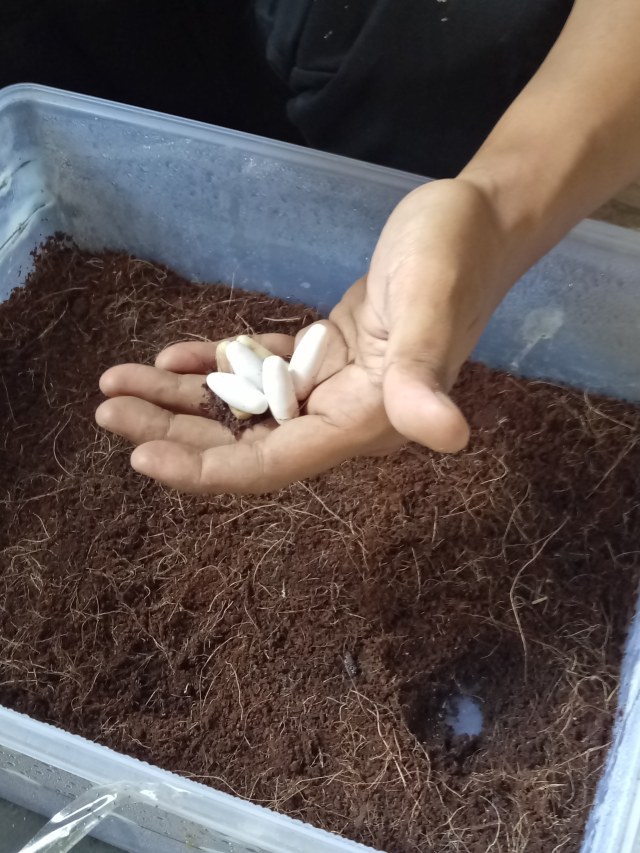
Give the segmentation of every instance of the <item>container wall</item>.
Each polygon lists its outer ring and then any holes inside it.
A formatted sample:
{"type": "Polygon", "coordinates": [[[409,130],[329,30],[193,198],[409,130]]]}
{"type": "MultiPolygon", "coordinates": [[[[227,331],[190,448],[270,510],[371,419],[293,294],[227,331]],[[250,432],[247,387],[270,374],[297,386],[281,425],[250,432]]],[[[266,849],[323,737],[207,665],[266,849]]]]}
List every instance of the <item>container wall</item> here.
{"type": "Polygon", "coordinates": [[[142,802],[127,807],[120,818],[109,817],[94,833],[103,840],[132,853],[185,853],[200,849],[216,853],[365,853],[372,850],[310,826],[123,755],[51,726],[34,721],[24,715],[0,707],[0,796],[49,816],[95,785],[108,785],[125,781],[144,790],[156,789],[158,807],[151,807],[142,802]]]}
{"type": "Polygon", "coordinates": [[[581,853],[639,853],[640,845],[640,612],[637,612],[628,637],[622,669],[618,699],[619,715],[614,731],[614,739],[609,754],[605,771],[599,783],[594,805],[586,831],[581,853]]]}
{"type": "MultiPolygon", "coordinates": [[[[61,228],[87,249],[116,248],[168,264],[193,280],[224,282],[330,308],[354,279],[364,273],[380,229],[396,202],[422,179],[416,177],[191,122],[36,87],[13,87],[0,94],[0,300],[26,277],[33,248],[47,235],[61,228]]],[[[523,279],[496,313],[474,356],[496,368],[640,401],[640,236],[606,224],[584,223],[523,279]]],[[[67,734],[0,710],[0,796],[8,796],[12,783],[26,804],[50,814],[68,795],[55,787],[104,781],[104,766],[133,778],[153,778],[163,771],[122,758],[76,738],[71,746],[77,764],[69,766],[67,734]],[[47,764],[59,774],[42,785],[46,768],[8,768],[8,755],[47,764]]],[[[639,824],[640,737],[640,621],[637,617],[628,645],[621,684],[621,718],[585,841],[584,853],[631,853],[639,824]]],[[[234,851],[343,851],[364,849],[197,785],[189,788],[192,804],[179,819],[202,823],[222,838],[236,838],[234,851]]]]}
{"type": "MultiPolygon", "coordinates": [[[[15,132],[13,160],[29,157],[44,173],[46,199],[55,199],[49,224],[71,233],[82,246],[91,248],[114,247],[169,264],[192,280],[219,280],[329,309],[355,279],[365,272],[380,229],[397,201],[422,178],[196,123],[34,87],[12,87],[0,95],[0,114],[5,128],[20,124],[26,101],[29,113],[29,133],[15,132]]],[[[640,343],[637,295],[640,285],[640,234],[592,221],[578,227],[519,283],[496,313],[474,356],[490,365],[533,377],[545,378],[633,400],[640,400],[640,343]]],[[[34,205],[26,185],[12,200],[22,222],[34,205]]],[[[0,252],[0,283],[15,278],[16,263],[0,252]]],[[[13,138],[5,129],[6,148],[13,138]]]]}
{"type": "MultiPolygon", "coordinates": [[[[55,200],[62,228],[85,247],[114,247],[170,264],[189,279],[223,281],[329,307],[366,268],[379,229],[398,199],[418,182],[418,178],[190,122],[168,119],[126,108],[115,109],[78,96],[70,102],[41,94],[30,105],[38,155],[45,163],[47,190],[55,200]]],[[[20,109],[14,102],[5,111],[20,109]]]]}
{"type": "Polygon", "coordinates": [[[41,151],[36,140],[35,111],[29,102],[19,102],[6,109],[0,108],[0,300],[6,299],[10,290],[23,279],[31,264],[30,252],[46,235],[55,231],[58,226],[55,200],[47,191],[41,151]]]}

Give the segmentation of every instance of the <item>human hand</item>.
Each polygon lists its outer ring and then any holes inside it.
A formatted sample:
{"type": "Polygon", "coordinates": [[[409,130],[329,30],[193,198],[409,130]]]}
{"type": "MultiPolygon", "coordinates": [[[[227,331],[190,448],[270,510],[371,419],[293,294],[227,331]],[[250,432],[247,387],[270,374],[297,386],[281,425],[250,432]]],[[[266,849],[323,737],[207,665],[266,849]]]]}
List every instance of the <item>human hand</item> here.
{"type": "MultiPolygon", "coordinates": [[[[216,343],[203,342],[177,343],[160,352],[154,366],[127,363],[110,368],[100,379],[100,388],[108,398],[96,411],[97,424],[138,444],[130,459],[135,470],[180,490],[199,493],[259,493],[276,490],[294,481],[311,477],[353,456],[389,452],[403,443],[388,423],[378,391],[370,383],[363,369],[347,362],[347,347],[337,326],[323,320],[329,329],[329,345],[316,387],[308,399],[301,416],[278,426],[274,420],[263,421],[243,431],[237,441],[228,428],[202,414],[202,404],[210,393],[204,389],[206,374],[215,369],[216,343]]],[[[288,358],[294,350],[294,337],[266,334],[255,339],[273,353],[288,358]]]]}
{"type": "MultiPolygon", "coordinates": [[[[330,332],[327,353],[318,381],[300,417],[279,426],[268,421],[245,431],[238,442],[225,427],[201,415],[205,375],[214,368],[216,343],[179,343],[159,353],[155,365],[121,365],[108,370],[101,378],[100,388],[109,399],[96,410],[98,424],[136,443],[131,465],[139,472],[185,491],[208,493],[257,493],[269,491],[317,474],[350,457],[388,453],[410,438],[438,451],[454,452],[465,446],[469,434],[467,422],[447,394],[502,293],[502,244],[488,201],[473,186],[461,181],[439,181],[419,188],[400,203],[384,227],[367,276],[354,284],[325,322],[330,332]]],[[[256,339],[273,352],[288,358],[294,346],[292,337],[265,334],[256,339]]]]}

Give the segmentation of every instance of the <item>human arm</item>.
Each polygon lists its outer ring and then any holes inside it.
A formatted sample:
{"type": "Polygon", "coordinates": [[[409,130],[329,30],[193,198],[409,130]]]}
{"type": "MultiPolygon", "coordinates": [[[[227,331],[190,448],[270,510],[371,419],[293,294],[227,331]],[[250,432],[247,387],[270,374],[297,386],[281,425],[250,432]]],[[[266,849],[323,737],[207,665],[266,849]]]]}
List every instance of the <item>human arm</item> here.
{"type": "Polygon", "coordinates": [[[175,487],[193,491],[264,492],[317,473],[351,456],[387,452],[409,438],[441,451],[457,451],[468,440],[468,424],[448,395],[460,368],[472,350],[493,311],[517,278],[581,218],[640,173],[640,64],[636,60],[640,36],[640,8],[635,0],[578,0],[564,30],[539,72],[507,111],[479,152],[456,179],[429,183],[407,196],[391,215],[379,239],[367,277],[354,285],[332,314],[336,352],[345,360],[311,396],[307,415],[282,427],[259,430],[231,447],[232,438],[201,418],[187,422],[173,416],[189,407],[184,393],[198,394],[202,379],[186,381],[181,375],[203,373],[213,368],[213,347],[205,344],[196,357],[191,345],[178,345],[159,355],[156,374],[142,373],[126,365],[111,369],[102,379],[102,389],[112,398],[98,410],[98,422],[140,445],[131,457],[135,469],[175,487]]]}
{"type": "Polygon", "coordinates": [[[397,311],[391,322],[386,358],[385,405],[392,422],[402,433],[433,447],[437,441],[439,417],[422,417],[417,406],[400,405],[407,393],[418,401],[423,384],[448,391],[495,307],[519,277],[581,219],[640,174],[640,6],[633,0],[578,0],[566,26],[542,67],[501,119],[479,151],[455,180],[422,186],[400,203],[381,235],[369,276],[369,303],[379,316],[384,300],[397,311]],[[412,378],[410,383],[399,381],[399,373],[412,378]]]}

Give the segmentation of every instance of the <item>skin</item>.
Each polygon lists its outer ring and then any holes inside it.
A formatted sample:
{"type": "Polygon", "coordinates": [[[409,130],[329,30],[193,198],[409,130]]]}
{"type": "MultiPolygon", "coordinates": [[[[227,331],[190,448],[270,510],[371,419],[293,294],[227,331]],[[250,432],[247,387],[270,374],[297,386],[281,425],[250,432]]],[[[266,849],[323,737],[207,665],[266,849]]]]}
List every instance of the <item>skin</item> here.
{"type": "MultiPolygon", "coordinates": [[[[312,393],[303,416],[281,426],[273,424],[252,429],[237,443],[222,426],[198,415],[204,375],[215,368],[216,343],[177,343],[159,354],[154,365],[119,365],[101,376],[100,388],[109,399],[96,410],[97,424],[137,444],[130,460],[135,470],[181,490],[203,493],[262,493],[317,474],[351,457],[388,453],[410,439],[440,452],[458,452],[469,440],[469,424],[448,395],[460,370],[497,305],[517,279],[574,225],[640,174],[640,5],[637,0],[577,0],[566,27],[538,73],[505,114],[475,157],[456,179],[432,182],[413,191],[394,209],[381,234],[367,275],[354,284],[329,316],[330,343],[318,386],[312,393]]],[[[295,341],[282,335],[265,335],[258,339],[274,353],[289,357],[295,341]]]]}

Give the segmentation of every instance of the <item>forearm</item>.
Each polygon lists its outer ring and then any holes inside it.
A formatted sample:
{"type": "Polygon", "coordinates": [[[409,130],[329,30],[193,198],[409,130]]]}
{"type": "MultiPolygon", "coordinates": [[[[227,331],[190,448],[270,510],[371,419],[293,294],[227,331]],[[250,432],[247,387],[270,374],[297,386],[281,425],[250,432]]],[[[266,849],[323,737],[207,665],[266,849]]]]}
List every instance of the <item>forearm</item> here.
{"type": "Polygon", "coordinates": [[[578,0],[561,36],[536,75],[497,124],[489,138],[459,177],[479,186],[488,197],[510,246],[507,277],[515,278],[557,242],[575,224],[640,174],[640,3],[636,0],[578,0]]]}

